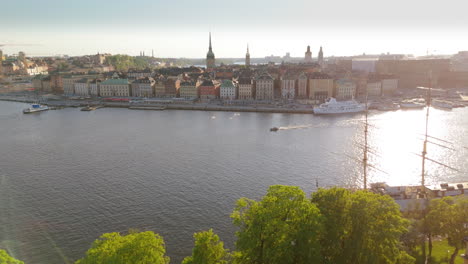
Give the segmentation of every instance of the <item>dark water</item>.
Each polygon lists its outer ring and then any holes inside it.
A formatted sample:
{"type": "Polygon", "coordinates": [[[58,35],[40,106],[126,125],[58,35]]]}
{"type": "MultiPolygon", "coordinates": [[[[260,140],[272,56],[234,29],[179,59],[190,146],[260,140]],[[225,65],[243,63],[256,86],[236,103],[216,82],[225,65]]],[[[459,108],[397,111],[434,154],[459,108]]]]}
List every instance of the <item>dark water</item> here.
{"type": "MultiPolygon", "coordinates": [[[[191,253],[193,232],[213,228],[232,250],[235,232],[229,217],[237,199],[243,196],[256,199],[262,196],[270,184],[299,185],[309,194],[315,189],[316,179],[320,186],[352,186],[361,184],[361,167],[355,159],[361,158],[363,138],[361,116],[317,117],[306,115],[181,111],[135,111],[123,109],[101,109],[91,112],[81,112],[77,109],[66,109],[27,115],[20,114],[25,104],[6,102],[0,102],[0,247],[7,248],[18,258],[28,263],[40,264],[71,263],[82,256],[94,239],[104,232],[125,231],[131,228],[156,231],[164,237],[172,263],[180,263],[183,257],[191,253]],[[274,125],[282,128],[276,133],[268,131],[274,125]]],[[[421,159],[412,153],[421,153],[425,111],[371,113],[370,144],[377,155],[371,155],[371,162],[387,174],[375,170],[370,172],[370,181],[386,181],[392,184],[419,184],[421,159]]],[[[467,180],[468,162],[468,136],[468,108],[449,111],[432,110],[430,134],[454,143],[453,150],[430,145],[427,156],[464,171],[459,173],[435,164],[428,164],[428,182],[467,180]]]]}

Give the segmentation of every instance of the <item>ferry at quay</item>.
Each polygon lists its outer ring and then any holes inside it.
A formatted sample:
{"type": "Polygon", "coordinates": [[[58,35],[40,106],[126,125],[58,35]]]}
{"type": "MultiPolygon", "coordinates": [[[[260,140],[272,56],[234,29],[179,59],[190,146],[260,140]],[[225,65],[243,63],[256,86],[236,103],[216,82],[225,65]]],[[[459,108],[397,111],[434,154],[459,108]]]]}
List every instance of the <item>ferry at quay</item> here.
{"type": "Polygon", "coordinates": [[[326,100],[326,102],[318,106],[313,108],[313,110],[314,114],[318,115],[335,114],[354,113],[358,113],[363,112],[367,110],[366,104],[362,103],[360,103],[354,100],[344,101],[338,101],[334,98],[330,98],[326,100]]]}

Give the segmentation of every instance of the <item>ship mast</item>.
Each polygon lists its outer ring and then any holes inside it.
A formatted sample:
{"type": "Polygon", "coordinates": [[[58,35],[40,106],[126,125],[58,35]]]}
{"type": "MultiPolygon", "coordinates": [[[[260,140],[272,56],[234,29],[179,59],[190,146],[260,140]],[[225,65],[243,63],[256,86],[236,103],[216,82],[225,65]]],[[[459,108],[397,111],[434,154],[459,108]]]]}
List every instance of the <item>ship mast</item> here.
{"type": "Polygon", "coordinates": [[[367,176],[368,156],[368,97],[367,88],[366,90],[366,95],[365,108],[366,106],[365,113],[365,120],[364,137],[364,141],[363,160],[363,174],[364,178],[363,180],[364,190],[367,190],[367,176]]]}

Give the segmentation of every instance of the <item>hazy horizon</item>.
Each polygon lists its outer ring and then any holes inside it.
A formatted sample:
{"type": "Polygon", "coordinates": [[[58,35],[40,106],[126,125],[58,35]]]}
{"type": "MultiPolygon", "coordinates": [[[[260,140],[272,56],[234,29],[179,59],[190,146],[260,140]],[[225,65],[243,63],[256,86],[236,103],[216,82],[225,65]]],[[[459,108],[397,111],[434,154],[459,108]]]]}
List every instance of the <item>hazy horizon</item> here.
{"type": "Polygon", "coordinates": [[[438,2],[417,0],[411,1],[396,0],[390,3],[379,3],[368,0],[358,0],[351,3],[336,0],[319,2],[292,0],[287,2],[259,0],[255,1],[240,0],[235,2],[221,3],[211,0],[204,0],[195,3],[187,0],[177,0],[170,3],[159,0],[112,1],[104,0],[97,1],[87,0],[76,2],[53,0],[43,0],[40,5],[31,0],[21,0],[2,3],[4,12],[0,18],[0,24],[7,25],[0,28],[0,44],[7,44],[1,48],[7,55],[23,51],[29,56],[80,55],[103,53],[137,55],[143,50],[147,56],[154,50],[155,57],[172,58],[205,58],[208,47],[208,31],[213,33],[213,50],[217,58],[241,58],[245,56],[246,47],[249,43],[252,58],[262,58],[270,55],[283,56],[288,52],[294,57],[303,57],[307,44],[311,46],[313,57],[317,56],[319,48],[323,46],[325,56],[346,56],[387,53],[423,55],[430,54],[452,54],[468,49],[468,38],[463,27],[468,24],[461,1],[449,0],[442,5],[438,2]],[[22,47],[13,44],[27,44],[22,47]]]}

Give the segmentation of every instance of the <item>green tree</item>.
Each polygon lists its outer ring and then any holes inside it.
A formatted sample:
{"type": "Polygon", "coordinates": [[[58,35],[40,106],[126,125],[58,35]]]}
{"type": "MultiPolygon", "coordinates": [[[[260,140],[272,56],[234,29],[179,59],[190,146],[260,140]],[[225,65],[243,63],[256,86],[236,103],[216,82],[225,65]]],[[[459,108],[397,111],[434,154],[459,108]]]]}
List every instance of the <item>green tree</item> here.
{"type": "Polygon", "coordinates": [[[344,247],[351,224],[351,220],[349,216],[349,211],[351,203],[350,197],[351,193],[347,190],[343,188],[332,188],[330,189],[320,189],[312,195],[312,202],[316,204],[324,218],[324,229],[325,231],[320,240],[322,252],[324,259],[323,263],[345,263],[347,256],[343,254],[344,247]]]}
{"type": "Polygon", "coordinates": [[[316,203],[325,219],[325,230],[321,237],[321,242],[323,249],[324,263],[352,263],[369,264],[378,263],[380,264],[395,263],[402,258],[406,258],[406,253],[400,250],[400,238],[407,230],[408,221],[402,218],[398,205],[388,196],[384,196],[366,191],[359,191],[353,192],[339,188],[333,188],[331,189],[321,189],[312,195],[312,201],[316,203]]]}
{"type": "Polygon", "coordinates": [[[183,260],[182,264],[227,264],[229,255],[228,251],[224,247],[223,242],[220,241],[219,236],[214,233],[212,229],[211,230],[196,233],[194,234],[195,244],[193,249],[192,256],[187,257],[183,260]]]}
{"type": "Polygon", "coordinates": [[[151,231],[147,231],[145,232],[131,232],[127,235],[122,236],[118,233],[106,233],[94,242],[92,246],[87,252],[85,257],[77,261],[76,264],[100,264],[104,263],[121,264],[126,264],[130,263],[135,264],[169,264],[169,258],[165,254],[165,248],[163,238],[159,235],[151,231]]]}
{"type": "Polygon", "coordinates": [[[455,260],[460,250],[463,246],[463,238],[468,236],[468,198],[465,196],[459,196],[457,197],[445,197],[441,199],[434,199],[430,201],[429,212],[426,218],[431,222],[432,233],[447,237],[449,246],[455,247],[450,259],[450,264],[454,264],[455,260]]]}
{"type": "Polygon", "coordinates": [[[24,264],[24,262],[17,260],[10,256],[5,250],[1,249],[0,250],[0,264],[24,264]]]}
{"type": "Polygon", "coordinates": [[[241,229],[236,233],[237,237],[234,259],[236,263],[249,264],[286,264],[317,263],[321,260],[318,236],[322,229],[322,218],[317,207],[308,200],[304,192],[298,187],[276,185],[270,187],[261,201],[256,201],[245,198],[239,199],[231,216],[235,225],[241,229]]]}
{"type": "Polygon", "coordinates": [[[106,64],[110,64],[110,65],[114,66],[117,71],[127,71],[130,69],[136,69],[141,70],[150,67],[149,58],[135,57],[130,56],[126,55],[112,55],[114,56],[110,56],[106,57],[106,64]]]}

